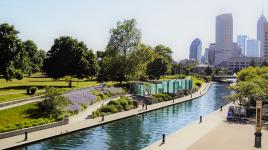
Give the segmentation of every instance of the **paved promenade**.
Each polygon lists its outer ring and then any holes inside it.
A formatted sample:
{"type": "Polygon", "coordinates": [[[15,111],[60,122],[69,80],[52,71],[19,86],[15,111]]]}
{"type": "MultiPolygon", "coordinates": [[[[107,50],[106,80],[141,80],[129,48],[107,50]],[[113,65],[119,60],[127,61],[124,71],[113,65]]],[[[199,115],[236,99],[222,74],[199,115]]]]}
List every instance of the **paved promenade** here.
{"type": "Polygon", "coordinates": [[[198,140],[203,137],[207,134],[212,130],[220,125],[225,119],[228,107],[230,106],[230,104],[223,107],[223,111],[218,110],[207,115],[208,116],[203,116],[203,120],[202,123],[199,123],[199,120],[194,122],[179,130],[171,134],[166,137],[166,141],[164,144],[160,144],[163,142],[160,140],[145,148],[143,149],[146,150],[183,150],[187,149],[198,140]]]}
{"type": "Polygon", "coordinates": [[[198,140],[192,145],[187,149],[192,150],[198,150],[202,149],[207,150],[268,150],[268,132],[266,129],[262,129],[262,148],[258,149],[254,147],[254,138],[255,126],[251,124],[231,124],[227,122],[223,122],[218,126],[212,130],[206,135],[198,140]]]}
{"type": "Polygon", "coordinates": [[[24,135],[20,135],[0,140],[0,149],[9,148],[33,142],[52,137],[83,129],[84,129],[107,123],[113,121],[132,116],[136,115],[161,108],[185,101],[200,97],[206,93],[208,89],[210,84],[205,84],[198,90],[200,91],[195,92],[192,96],[190,95],[180,98],[174,100],[174,104],[172,101],[168,101],[151,105],[148,105],[148,106],[147,110],[142,110],[141,106],[136,109],[131,110],[123,112],[113,114],[105,116],[105,120],[101,122],[101,118],[89,119],[84,120],[82,121],[71,123],[66,125],[48,129],[43,130],[34,132],[28,133],[28,140],[24,142],[24,135]]]}
{"type": "MultiPolygon", "coordinates": [[[[184,149],[191,150],[257,150],[254,146],[254,136],[255,128],[254,124],[246,124],[230,123],[226,121],[226,116],[228,107],[234,104],[230,104],[223,107],[223,111],[218,110],[204,117],[203,118],[203,122],[199,124],[199,120],[194,122],[184,128],[177,131],[167,136],[165,144],[161,144],[161,140],[160,140],[143,149],[146,150],[186,150],[184,149]]],[[[262,129],[262,148],[258,149],[259,150],[268,150],[268,145],[266,141],[268,141],[268,129],[262,129]]]]}

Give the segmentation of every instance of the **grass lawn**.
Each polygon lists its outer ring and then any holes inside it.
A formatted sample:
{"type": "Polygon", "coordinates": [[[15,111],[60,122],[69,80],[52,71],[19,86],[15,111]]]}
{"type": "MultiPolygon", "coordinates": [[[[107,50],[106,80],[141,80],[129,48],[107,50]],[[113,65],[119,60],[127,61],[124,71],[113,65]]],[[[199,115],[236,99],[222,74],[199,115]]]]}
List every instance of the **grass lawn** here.
{"type": "Polygon", "coordinates": [[[30,77],[25,77],[21,80],[14,79],[10,82],[8,82],[4,79],[0,77],[0,103],[6,101],[8,101],[20,98],[30,97],[31,96],[26,95],[26,89],[33,86],[38,87],[38,91],[36,92],[42,93],[45,87],[47,86],[51,86],[61,88],[64,90],[67,90],[79,88],[93,86],[97,85],[99,84],[95,81],[83,80],[75,80],[72,85],[73,86],[72,88],[68,88],[68,83],[61,79],[62,80],[53,80],[52,78],[48,78],[43,76],[39,73],[37,73],[30,77]]]}
{"type": "Polygon", "coordinates": [[[30,96],[24,93],[19,93],[21,94],[10,94],[0,95],[0,103],[9,101],[19,99],[26,98],[30,96]]]}
{"type": "Polygon", "coordinates": [[[54,120],[46,118],[38,118],[36,119],[30,118],[28,114],[26,113],[28,109],[32,108],[36,108],[35,103],[30,103],[32,104],[28,104],[12,108],[3,110],[0,111],[0,133],[3,132],[10,131],[18,129],[25,128],[42,124],[43,124],[55,121],[54,120]]]}

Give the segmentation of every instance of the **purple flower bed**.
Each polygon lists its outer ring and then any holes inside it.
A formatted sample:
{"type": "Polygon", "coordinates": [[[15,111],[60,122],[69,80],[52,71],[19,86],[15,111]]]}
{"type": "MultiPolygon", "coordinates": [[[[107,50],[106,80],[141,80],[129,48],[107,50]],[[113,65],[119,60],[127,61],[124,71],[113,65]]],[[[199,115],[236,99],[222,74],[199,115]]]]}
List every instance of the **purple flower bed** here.
{"type": "Polygon", "coordinates": [[[71,112],[79,112],[81,108],[81,106],[77,104],[72,104],[68,106],[67,105],[66,110],[67,110],[71,112]]]}
{"type": "Polygon", "coordinates": [[[71,105],[67,106],[67,108],[66,109],[71,111],[79,109],[80,111],[81,107],[81,106],[86,107],[93,103],[96,99],[96,95],[95,97],[92,93],[91,95],[87,90],[84,90],[80,91],[75,91],[71,92],[66,95],[65,95],[68,100],[70,101],[71,105]]]}
{"type": "Polygon", "coordinates": [[[111,95],[115,95],[123,93],[125,91],[121,88],[115,87],[108,87],[110,88],[105,87],[104,89],[103,87],[103,91],[102,89],[103,93],[110,93],[111,95]]]}
{"type": "Polygon", "coordinates": [[[66,107],[66,111],[67,110],[71,112],[77,112],[77,113],[83,108],[84,108],[97,101],[97,97],[99,95],[104,95],[112,96],[123,93],[125,91],[121,88],[113,87],[104,87],[100,89],[95,93],[98,93],[97,96],[96,95],[96,94],[89,92],[92,91],[97,90],[97,88],[93,88],[83,89],[79,90],[71,91],[65,94],[65,97],[69,100],[71,104],[66,107]]]}

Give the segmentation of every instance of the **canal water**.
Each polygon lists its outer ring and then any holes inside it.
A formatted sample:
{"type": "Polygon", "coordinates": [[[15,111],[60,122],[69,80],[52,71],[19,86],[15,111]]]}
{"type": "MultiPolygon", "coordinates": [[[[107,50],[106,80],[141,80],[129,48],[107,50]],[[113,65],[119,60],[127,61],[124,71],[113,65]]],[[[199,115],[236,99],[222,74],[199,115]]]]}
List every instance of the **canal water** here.
{"type": "Polygon", "coordinates": [[[84,130],[53,138],[19,148],[17,149],[38,150],[58,149],[71,150],[138,150],[143,148],[162,138],[163,133],[167,135],[180,129],[186,126],[192,122],[198,120],[200,115],[204,116],[220,108],[228,103],[223,97],[231,93],[226,84],[212,84],[207,94],[202,97],[196,99],[160,109],[148,113],[117,121],[100,126],[84,130]]]}

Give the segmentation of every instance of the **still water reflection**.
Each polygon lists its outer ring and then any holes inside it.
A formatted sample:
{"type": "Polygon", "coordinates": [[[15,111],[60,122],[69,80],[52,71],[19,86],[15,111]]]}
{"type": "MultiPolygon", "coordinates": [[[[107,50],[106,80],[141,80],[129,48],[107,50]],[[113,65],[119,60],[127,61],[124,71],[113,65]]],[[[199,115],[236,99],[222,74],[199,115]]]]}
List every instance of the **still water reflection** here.
{"type": "Polygon", "coordinates": [[[43,141],[19,148],[19,149],[38,150],[56,149],[89,150],[137,150],[145,147],[156,141],[161,139],[163,133],[168,134],[184,127],[188,124],[198,119],[200,115],[205,115],[218,109],[221,105],[225,105],[228,103],[222,98],[232,92],[227,87],[227,85],[221,84],[212,84],[207,94],[204,96],[195,100],[185,102],[164,108],[141,115],[117,121],[100,126],[58,137],[43,141]]]}

